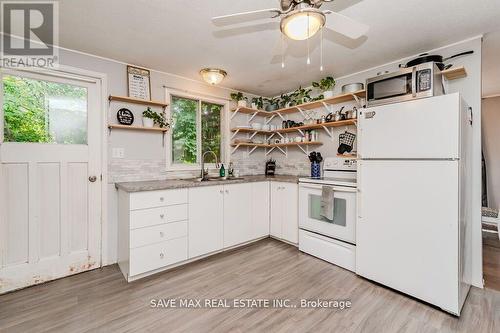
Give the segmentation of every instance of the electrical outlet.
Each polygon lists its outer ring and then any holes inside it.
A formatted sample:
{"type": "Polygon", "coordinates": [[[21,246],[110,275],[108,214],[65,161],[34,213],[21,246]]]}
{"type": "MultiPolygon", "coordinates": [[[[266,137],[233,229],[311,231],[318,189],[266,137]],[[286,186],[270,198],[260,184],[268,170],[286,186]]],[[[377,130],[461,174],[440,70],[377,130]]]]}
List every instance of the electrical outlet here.
{"type": "Polygon", "coordinates": [[[123,159],[125,156],[125,152],[124,148],[113,148],[112,151],[112,157],[114,158],[123,159]]]}

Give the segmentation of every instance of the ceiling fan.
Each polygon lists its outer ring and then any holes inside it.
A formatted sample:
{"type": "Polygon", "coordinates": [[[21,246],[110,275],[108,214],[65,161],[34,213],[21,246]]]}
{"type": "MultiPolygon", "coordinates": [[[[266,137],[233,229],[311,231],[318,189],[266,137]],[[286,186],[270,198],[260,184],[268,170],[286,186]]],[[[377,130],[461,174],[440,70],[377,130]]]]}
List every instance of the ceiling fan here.
{"type": "Polygon", "coordinates": [[[332,30],[345,36],[352,39],[357,39],[366,34],[370,28],[366,25],[358,22],[344,15],[328,10],[321,10],[320,7],[325,3],[331,2],[335,0],[280,0],[280,8],[273,8],[213,17],[212,22],[218,26],[223,26],[241,23],[248,21],[270,18],[271,19],[280,18],[280,24],[281,32],[288,37],[294,40],[305,40],[312,37],[323,28],[332,30]]]}

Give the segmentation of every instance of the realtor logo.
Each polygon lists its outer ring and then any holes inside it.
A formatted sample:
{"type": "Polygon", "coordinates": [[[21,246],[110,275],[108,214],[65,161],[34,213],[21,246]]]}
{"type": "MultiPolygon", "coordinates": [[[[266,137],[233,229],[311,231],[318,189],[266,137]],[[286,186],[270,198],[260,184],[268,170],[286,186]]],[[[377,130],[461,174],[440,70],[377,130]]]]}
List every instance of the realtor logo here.
{"type": "Polygon", "coordinates": [[[56,67],[58,58],[57,47],[53,46],[58,44],[58,3],[55,1],[0,1],[1,5],[2,30],[1,47],[1,66],[18,68],[21,67],[56,67]]]}

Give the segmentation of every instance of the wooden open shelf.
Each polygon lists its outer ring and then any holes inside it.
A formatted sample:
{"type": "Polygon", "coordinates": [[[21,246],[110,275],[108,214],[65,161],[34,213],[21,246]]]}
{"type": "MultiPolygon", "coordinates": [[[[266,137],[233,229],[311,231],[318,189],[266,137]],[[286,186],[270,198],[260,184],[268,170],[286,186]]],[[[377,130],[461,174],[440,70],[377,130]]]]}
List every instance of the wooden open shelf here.
{"type": "Polygon", "coordinates": [[[356,125],[357,121],[354,119],[348,119],[350,120],[346,120],[334,122],[330,122],[318,124],[306,125],[298,127],[296,127],[281,129],[276,130],[275,132],[282,133],[288,133],[296,131],[312,130],[319,129],[334,127],[340,127],[345,126],[356,125]]]}
{"type": "Polygon", "coordinates": [[[365,98],[366,92],[365,90],[361,90],[356,92],[347,94],[338,95],[334,97],[312,102],[306,103],[299,105],[281,109],[269,113],[274,113],[287,114],[292,113],[299,112],[299,109],[304,110],[309,110],[316,109],[322,107],[326,104],[329,105],[333,105],[347,102],[355,100],[354,96],[361,98],[365,98]]]}
{"type": "Polygon", "coordinates": [[[277,132],[275,131],[271,131],[257,130],[250,128],[235,128],[231,129],[231,132],[246,133],[252,133],[267,134],[271,134],[277,132]]]}
{"type": "Polygon", "coordinates": [[[467,72],[465,68],[466,67],[461,66],[460,67],[452,68],[442,71],[441,74],[448,80],[454,80],[466,77],[467,76],[467,72]]]}
{"type": "Polygon", "coordinates": [[[246,143],[240,142],[242,143],[232,143],[231,146],[234,147],[238,147],[236,146],[243,147],[259,147],[268,148],[279,147],[300,146],[317,145],[321,145],[324,143],[320,142],[299,142],[301,143],[293,142],[288,143],[272,144],[264,144],[246,143]]]}
{"type": "Polygon", "coordinates": [[[155,127],[151,128],[139,126],[126,125],[116,124],[109,124],[108,127],[110,130],[113,129],[135,130],[143,131],[162,132],[167,132],[168,130],[168,128],[161,128],[155,127]]]}
{"type": "Polygon", "coordinates": [[[356,100],[356,98],[366,98],[366,90],[361,90],[356,92],[334,96],[334,97],[312,102],[302,104],[273,111],[269,111],[269,112],[246,107],[240,107],[236,109],[232,110],[232,112],[239,112],[239,113],[256,115],[266,117],[270,117],[278,115],[288,114],[298,112],[301,110],[309,110],[316,109],[322,107],[326,105],[333,105],[347,102],[351,101],[356,100]]]}
{"type": "Polygon", "coordinates": [[[109,101],[116,101],[129,103],[145,105],[161,107],[164,108],[168,106],[168,104],[166,103],[155,101],[151,101],[140,99],[130,97],[120,96],[116,96],[110,95],[109,97],[109,101]]]}

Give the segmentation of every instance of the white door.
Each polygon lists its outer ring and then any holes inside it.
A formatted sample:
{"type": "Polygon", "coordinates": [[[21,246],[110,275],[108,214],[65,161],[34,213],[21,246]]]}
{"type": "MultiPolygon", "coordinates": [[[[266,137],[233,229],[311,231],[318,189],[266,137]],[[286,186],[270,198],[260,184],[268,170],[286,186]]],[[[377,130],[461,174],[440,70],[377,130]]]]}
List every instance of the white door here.
{"type": "Polygon", "coordinates": [[[360,157],[364,159],[406,159],[446,159],[459,158],[460,99],[459,93],[436,97],[370,108],[361,111],[358,129],[358,152],[360,157]]]}
{"type": "Polygon", "coordinates": [[[284,188],[282,183],[271,182],[271,202],[270,225],[270,235],[276,238],[282,238],[282,232],[283,210],[283,201],[282,197],[284,188]]]}
{"type": "Polygon", "coordinates": [[[72,79],[22,72],[2,71],[1,76],[3,83],[3,98],[2,119],[4,131],[0,143],[0,293],[24,287],[99,267],[101,263],[100,248],[101,234],[101,130],[100,81],[72,79]]]}
{"type": "Polygon", "coordinates": [[[263,182],[261,183],[252,183],[252,218],[251,222],[252,238],[255,239],[263,237],[269,236],[270,201],[269,188],[269,182],[263,182]]]}
{"type": "Polygon", "coordinates": [[[284,183],[281,185],[283,189],[282,194],[283,205],[282,208],[283,219],[282,226],[282,238],[287,241],[298,245],[298,185],[289,183],[284,183]]]}
{"type": "Polygon", "coordinates": [[[246,242],[252,239],[251,224],[251,215],[252,186],[252,183],[242,184],[224,185],[224,247],[229,247],[246,242]]]}
{"type": "Polygon", "coordinates": [[[188,236],[189,242],[189,258],[193,258],[223,249],[223,234],[224,230],[223,217],[223,209],[224,195],[223,186],[205,186],[207,187],[189,188],[189,220],[188,224],[189,228],[188,236]]]}
{"type": "Polygon", "coordinates": [[[360,161],[358,168],[359,173],[358,184],[359,191],[356,258],[356,273],[452,312],[456,313],[458,305],[458,276],[459,218],[458,161],[360,161]]]}

